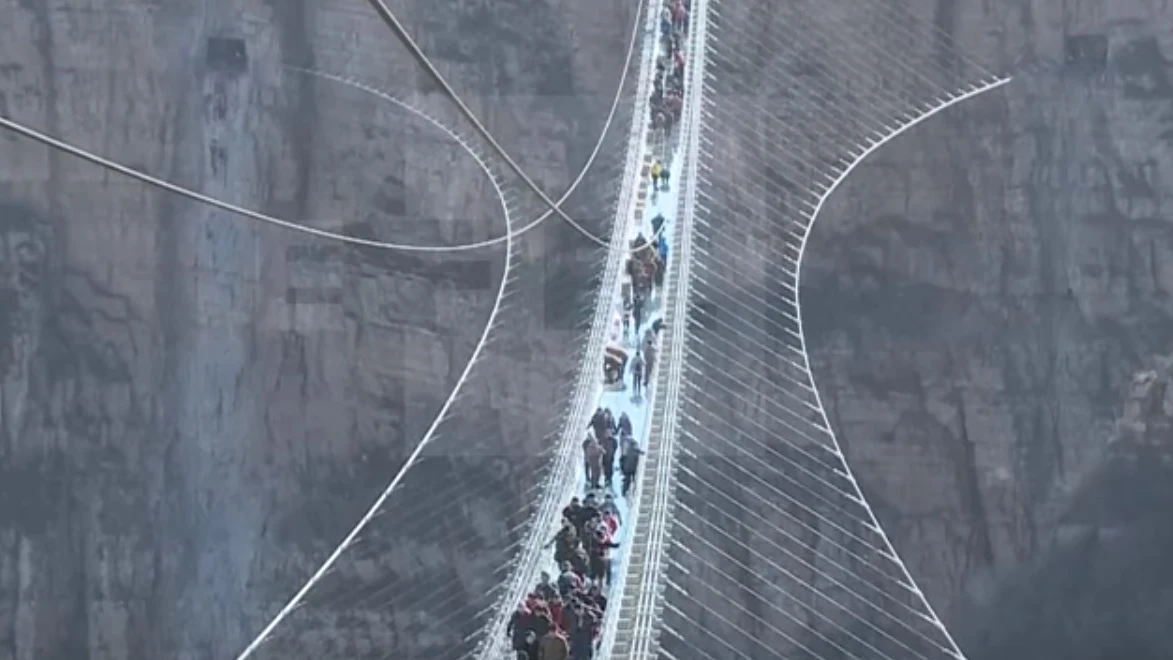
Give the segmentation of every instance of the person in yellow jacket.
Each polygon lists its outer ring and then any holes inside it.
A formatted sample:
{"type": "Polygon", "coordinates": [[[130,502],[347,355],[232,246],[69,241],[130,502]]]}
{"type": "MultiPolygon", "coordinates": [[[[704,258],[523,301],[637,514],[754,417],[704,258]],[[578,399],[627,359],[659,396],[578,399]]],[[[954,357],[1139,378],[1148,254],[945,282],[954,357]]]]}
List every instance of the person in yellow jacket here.
{"type": "Polygon", "coordinates": [[[659,160],[655,160],[651,167],[651,178],[653,189],[653,191],[659,191],[659,183],[663,172],[663,168],[659,160]]]}

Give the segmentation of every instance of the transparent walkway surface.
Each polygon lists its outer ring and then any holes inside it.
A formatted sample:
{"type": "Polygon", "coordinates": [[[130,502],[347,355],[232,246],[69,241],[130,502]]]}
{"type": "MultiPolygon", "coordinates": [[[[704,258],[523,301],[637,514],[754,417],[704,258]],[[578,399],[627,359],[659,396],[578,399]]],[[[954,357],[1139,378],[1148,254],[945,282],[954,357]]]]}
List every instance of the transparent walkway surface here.
{"type": "MultiPolygon", "coordinates": [[[[652,403],[655,399],[656,378],[654,372],[647,391],[638,399],[633,395],[632,376],[629,368],[624,375],[624,388],[621,392],[604,389],[596,406],[611,410],[617,420],[625,412],[632,421],[634,436],[643,449],[647,445],[652,403]]],[[[639,222],[635,223],[629,235],[631,241],[641,235],[646,238],[653,235],[652,218],[662,214],[666,221],[662,230],[666,241],[671,245],[676,226],[675,217],[678,201],[675,188],[651,196],[639,222]]],[[[662,291],[653,296],[653,305],[640,329],[638,340],[634,328],[625,340],[622,336],[622,298],[615,296],[614,313],[610,345],[623,344],[634,355],[636,344],[642,342],[643,333],[657,321],[662,320],[664,303],[662,291]]],[[[620,510],[622,522],[615,541],[622,545],[612,555],[612,574],[617,577],[624,569],[630,546],[627,542],[632,524],[628,499],[621,495],[617,459],[613,491],[620,510]]],[[[678,181],[680,163],[678,159],[671,167],[671,181],[678,181]]],[[[590,492],[580,468],[581,493],[590,492]]],[[[551,557],[545,568],[556,576],[556,568],[551,557]]],[[[618,605],[618,593],[608,593],[608,598],[618,605]]],[[[634,483],[631,494],[639,485],[634,483]]]]}
{"type": "MultiPolygon", "coordinates": [[[[631,421],[632,433],[641,449],[646,448],[658,379],[658,370],[663,367],[657,363],[647,388],[638,398],[633,387],[630,360],[642,343],[646,330],[664,319],[665,296],[672,270],[669,265],[663,286],[653,294],[638,331],[633,326],[625,335],[623,327],[624,314],[622,288],[631,279],[625,276],[618,280],[615,291],[603,297],[610,306],[607,346],[621,346],[628,351],[629,365],[624,371],[622,389],[602,386],[589,409],[593,414],[596,408],[610,409],[616,420],[626,413],[631,421]]],[[[600,502],[609,491],[615,498],[621,524],[613,540],[620,545],[611,555],[612,584],[604,591],[609,602],[608,613],[603,626],[614,626],[621,596],[622,578],[631,549],[630,543],[633,520],[630,499],[622,494],[622,480],[617,456],[611,489],[589,490],[580,452],[570,468],[575,470],[575,492],[580,498],[594,491],[600,502]]],[[[667,167],[670,185],[658,192],[650,188],[645,203],[637,203],[638,216],[629,228],[625,246],[642,237],[646,240],[656,235],[652,220],[658,216],[665,218],[660,230],[667,244],[672,246],[676,233],[680,194],[676,185],[683,173],[683,159],[670,157],[667,167]]],[[[548,572],[553,579],[561,572],[554,561],[554,550],[551,545],[526,584],[536,585],[543,572],[548,572]]],[[[602,362],[587,364],[584,368],[595,369],[602,380],[602,362]]],[[[542,537],[547,543],[556,534],[559,524],[542,537]]],[[[658,345],[663,336],[661,332],[657,339],[658,363],[664,349],[658,345]]],[[[588,435],[585,425],[577,437],[579,443],[588,435]]],[[[641,485],[637,482],[632,484],[630,496],[634,496],[641,485]]],[[[501,653],[502,658],[513,658],[513,652],[501,653]]],[[[667,256],[670,264],[673,257],[671,252],[667,256]]],[[[656,150],[650,144],[642,148],[656,150]]],[[[645,134],[639,137],[647,143],[645,134]]],[[[651,155],[644,160],[651,162],[651,155]]]]}
{"type": "MultiPolygon", "coordinates": [[[[621,545],[612,552],[612,584],[605,592],[609,602],[607,618],[604,623],[613,626],[621,595],[622,579],[630,549],[630,541],[633,519],[629,500],[621,492],[622,477],[619,473],[619,461],[617,456],[612,487],[592,491],[588,487],[580,453],[574,463],[576,491],[580,497],[594,491],[600,501],[607,492],[613,493],[619,511],[621,524],[613,540],[621,545]]],[[[603,387],[590,411],[600,408],[610,409],[616,420],[625,413],[632,422],[633,436],[642,448],[647,446],[653,402],[655,398],[658,378],[654,372],[647,388],[638,398],[634,396],[631,369],[625,370],[622,390],[603,387]]],[[[623,298],[619,289],[628,278],[622,278],[613,295],[604,297],[611,307],[607,346],[624,346],[630,356],[634,356],[637,345],[642,344],[644,332],[663,318],[665,284],[653,297],[638,334],[633,327],[624,337],[622,322],[623,314],[623,298]]],[[[629,244],[641,236],[647,239],[654,235],[653,220],[659,214],[665,221],[661,229],[666,242],[672,246],[677,225],[676,216],[680,201],[677,188],[671,183],[668,189],[657,193],[651,190],[637,221],[632,224],[627,237],[629,244]]],[[[544,550],[546,555],[526,584],[536,585],[543,571],[556,578],[560,571],[553,560],[553,547],[544,550]]],[[[670,182],[680,181],[682,161],[677,157],[669,166],[670,182]]],[[[597,369],[601,379],[601,363],[584,365],[588,369],[597,369]]],[[[548,542],[558,530],[554,526],[543,539],[548,542]]],[[[634,495],[640,484],[633,483],[630,495],[634,495]]],[[[586,438],[586,426],[581,429],[581,438],[586,438]]],[[[512,659],[513,653],[509,652],[501,655],[512,659]]],[[[657,374],[662,365],[656,364],[657,374]]],[[[669,253],[669,261],[674,257],[669,253]]]]}

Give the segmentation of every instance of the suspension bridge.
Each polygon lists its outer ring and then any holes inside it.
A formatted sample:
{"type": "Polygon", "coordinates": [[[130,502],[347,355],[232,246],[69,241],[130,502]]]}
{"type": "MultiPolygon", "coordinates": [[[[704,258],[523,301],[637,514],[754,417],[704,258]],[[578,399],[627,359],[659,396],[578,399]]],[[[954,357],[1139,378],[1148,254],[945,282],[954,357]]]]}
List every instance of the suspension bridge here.
{"type": "MultiPolygon", "coordinates": [[[[965,658],[882,528],[835,436],[813,378],[802,321],[801,270],[810,232],[827,200],[859,164],[884,145],[937,114],[1010,82],[967,57],[943,28],[921,21],[897,2],[691,0],[684,43],[684,93],[672,137],[649,127],[651,84],[661,52],[662,0],[644,0],[636,13],[626,66],[606,128],[623,133],[624,152],[610,156],[617,194],[610,236],[598,237],[569,216],[521,171],[445,82],[479,141],[396,99],[388,99],[433,124],[471,153],[497,190],[506,218],[506,235],[464,246],[414,246],[344,236],[251,211],[147,175],[0,117],[2,127],[138,180],[245,217],[370,248],[427,252],[464,251],[504,244],[505,273],[483,333],[453,392],[404,466],[322,564],[266,620],[237,658],[298,657],[298,612],[329,609],[361,592],[368,603],[420,614],[408,623],[441,639],[452,625],[462,630],[461,643],[437,650],[436,658],[499,660],[515,656],[505,629],[514,608],[552,566],[546,544],[560,526],[562,506],[585,489],[580,444],[593,411],[600,406],[629,414],[643,457],[631,491],[617,498],[622,517],[605,615],[593,657],[621,660],[766,659],[874,660],[965,658]],[[393,578],[372,584],[373,563],[354,548],[378,533],[373,523],[393,502],[434,486],[423,465],[443,457],[437,443],[458,407],[462,389],[497,332],[520,259],[514,241],[546,219],[568,222],[600,246],[600,280],[562,428],[518,472],[542,475],[518,494],[462,493],[453,498],[472,497],[506,523],[491,533],[493,561],[408,589],[393,578]],[[625,262],[640,237],[668,244],[666,273],[645,321],[663,323],[650,387],[639,397],[602,386],[600,374],[606,346],[629,341],[617,321],[624,313],[625,262]],[[673,184],[666,190],[649,189],[649,165],[663,161],[673,184]],[[345,585],[318,595],[332,577],[345,585]],[[541,202],[521,202],[526,191],[536,192],[541,202]],[[513,175],[492,163],[500,155],[513,175]]],[[[372,3],[437,78],[442,79],[383,2],[372,3]]],[[[422,523],[410,531],[436,548],[452,541],[449,529],[422,523]]],[[[302,72],[353,86],[355,81],[307,70],[302,72]]],[[[414,513],[417,521],[442,518],[436,511],[414,513]]],[[[381,648],[367,648],[370,657],[397,657],[381,648]]]]}
{"type": "MultiPolygon", "coordinates": [[[[646,458],[625,515],[628,524],[597,657],[622,659],[765,658],[965,658],[890,542],[843,455],[814,382],[802,326],[801,265],[810,232],[827,199],[869,154],[921,123],[955,105],[1009,83],[956,50],[949,35],[895,7],[877,2],[860,7],[792,2],[759,5],[744,0],[694,0],[688,39],[687,81],[672,205],[672,250],[661,315],[666,327],[660,364],[642,432],[646,458]]],[[[504,658],[502,619],[497,620],[481,658],[504,658]]],[[[516,572],[522,586],[536,583],[535,564],[521,562],[516,572]]],[[[499,610],[505,614],[522,594],[515,588],[499,610]]],[[[646,136],[636,134],[629,148],[639,150],[646,136]]],[[[598,369],[589,358],[583,370],[598,369]]]]}

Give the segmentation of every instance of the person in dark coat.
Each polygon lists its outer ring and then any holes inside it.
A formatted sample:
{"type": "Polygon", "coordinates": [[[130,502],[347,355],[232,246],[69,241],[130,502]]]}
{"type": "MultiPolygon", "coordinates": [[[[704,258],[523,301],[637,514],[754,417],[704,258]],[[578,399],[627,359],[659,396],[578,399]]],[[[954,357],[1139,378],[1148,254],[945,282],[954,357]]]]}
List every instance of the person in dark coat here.
{"type": "Polygon", "coordinates": [[[630,419],[626,412],[623,412],[617,421],[615,430],[617,435],[622,438],[633,434],[633,427],[630,419]]]}
{"type": "Polygon", "coordinates": [[[655,346],[645,346],[644,355],[645,363],[643,371],[644,380],[643,387],[645,389],[649,387],[654,368],[655,370],[657,353],[655,346]]]}
{"type": "Polygon", "coordinates": [[[595,631],[598,626],[598,618],[593,607],[589,607],[579,600],[575,611],[578,621],[574,634],[570,634],[570,656],[576,660],[595,660],[595,631]]]}
{"type": "Polygon", "coordinates": [[[623,478],[621,490],[623,496],[627,498],[631,486],[637,473],[640,457],[643,452],[639,447],[634,438],[629,438],[624,442],[623,453],[620,462],[620,467],[623,478]]]}
{"type": "Polygon", "coordinates": [[[563,601],[567,601],[581,586],[581,581],[574,571],[571,563],[569,560],[560,564],[561,572],[557,581],[560,596],[563,601]]]}
{"type": "Polygon", "coordinates": [[[583,548],[579,547],[572,557],[570,562],[572,570],[577,577],[578,575],[580,586],[582,581],[589,572],[590,565],[588,556],[583,548]]]}
{"type": "Polygon", "coordinates": [[[529,646],[527,636],[532,634],[532,628],[533,618],[532,614],[524,604],[520,604],[511,617],[508,624],[506,634],[510,637],[513,650],[519,654],[527,651],[529,646]]]}
{"type": "Polygon", "coordinates": [[[607,418],[608,414],[604,408],[600,406],[596,410],[592,417],[588,426],[593,432],[597,439],[602,439],[608,424],[607,418]]]}
{"type": "Polygon", "coordinates": [[[597,583],[592,585],[588,591],[587,595],[592,605],[600,611],[605,612],[607,607],[608,599],[602,592],[601,586],[597,583]]]}
{"type": "Polygon", "coordinates": [[[555,600],[559,594],[556,586],[552,581],[551,575],[547,571],[542,571],[540,575],[540,580],[535,589],[535,593],[543,600],[549,603],[555,600]]]}
{"type": "Polygon", "coordinates": [[[579,517],[582,506],[578,497],[572,497],[570,503],[563,509],[562,514],[563,518],[572,522],[575,522],[579,517]]]}
{"type": "Polygon", "coordinates": [[[555,562],[559,564],[570,559],[571,556],[577,548],[581,537],[577,532],[574,522],[568,519],[564,519],[563,525],[546,547],[553,545],[555,549],[554,556],[555,562]]]}
{"type": "Polygon", "coordinates": [[[602,443],[603,450],[602,467],[604,482],[606,487],[610,489],[612,485],[615,463],[615,459],[619,448],[617,439],[614,433],[608,433],[606,438],[602,443]]]}
{"type": "Polygon", "coordinates": [[[581,600],[576,603],[575,609],[576,621],[576,629],[572,632],[570,637],[571,657],[575,660],[593,660],[594,652],[594,632],[599,622],[592,608],[588,608],[581,600]]]}
{"type": "Polygon", "coordinates": [[[585,497],[580,515],[579,529],[581,530],[579,537],[580,539],[585,538],[585,531],[589,523],[593,522],[600,517],[599,503],[592,492],[585,497]]]}
{"type": "Polygon", "coordinates": [[[641,397],[644,380],[645,363],[641,352],[637,352],[631,363],[631,370],[633,385],[633,401],[638,401],[641,397]]]}

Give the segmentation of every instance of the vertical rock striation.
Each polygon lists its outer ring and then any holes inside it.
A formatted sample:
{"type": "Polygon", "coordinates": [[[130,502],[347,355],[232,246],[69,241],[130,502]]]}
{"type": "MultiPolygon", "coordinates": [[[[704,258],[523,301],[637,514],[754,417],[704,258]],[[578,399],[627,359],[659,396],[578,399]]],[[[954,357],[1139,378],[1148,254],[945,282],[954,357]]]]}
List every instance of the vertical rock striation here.
{"type": "MultiPolygon", "coordinates": [[[[892,538],[935,603],[965,631],[967,602],[984,600],[1005,575],[1046,553],[1079,484],[1108,461],[1105,447],[1131,374],[1167,348],[1173,313],[1171,297],[1173,240],[1168,172],[1173,171],[1169,14],[1158,1],[1051,3],[1026,0],[1008,3],[923,2],[914,9],[949,32],[961,49],[1020,74],[1012,85],[933,119],[875,153],[832,198],[810,242],[803,300],[817,381],[836,430],[892,538]]],[[[1101,561],[1132,561],[1102,549],[1101,561]]],[[[1125,614],[1109,598],[1103,605],[1113,616],[1125,614]]],[[[1039,646],[1034,656],[1064,654],[1039,646]]]]}
{"type": "MultiPolygon", "coordinates": [[[[456,257],[380,253],[305,239],[160,193],[6,134],[0,143],[0,660],[219,658],[235,654],[353,524],[413,448],[467,360],[494,297],[502,268],[500,248],[456,257]]],[[[438,115],[453,115],[363,3],[243,0],[192,3],[5,0],[0,9],[0,112],[55,136],[226,201],[345,233],[408,243],[468,242],[504,233],[500,202],[473,160],[429,126],[368,94],[281,68],[285,63],[361,78],[438,115]]],[[[585,10],[559,3],[404,3],[395,7],[512,153],[556,193],[579,171],[599,133],[619,75],[632,8],[616,0],[585,10]]],[[[574,357],[575,309],[530,311],[533,340],[513,350],[520,410],[495,412],[545,427],[561,408],[556,396],[574,357]]],[[[562,231],[551,227],[526,243],[527,258],[546,261],[550,279],[569,278],[582,293],[582,256],[540,247],[562,231]]],[[[593,227],[603,227],[605,178],[586,183],[573,211],[596,210],[593,227]]],[[[408,620],[400,617],[401,658],[417,657],[408,620]]],[[[469,405],[494,408],[481,386],[469,405]]]]}
{"type": "Polygon", "coordinates": [[[1168,513],[1173,503],[1173,444],[1169,441],[1173,425],[1173,401],[1170,381],[1172,361],[1167,357],[1158,359],[1155,369],[1138,373],[1125,394],[1125,406],[1102,461],[1074,492],[1048,545],[982,601],[968,608],[963,629],[974,658],[1026,658],[1044,655],[1077,658],[1125,657],[1157,660],[1173,653],[1173,641],[1167,625],[1173,605],[1173,576],[1167,564],[1173,545],[1168,513]]]}

